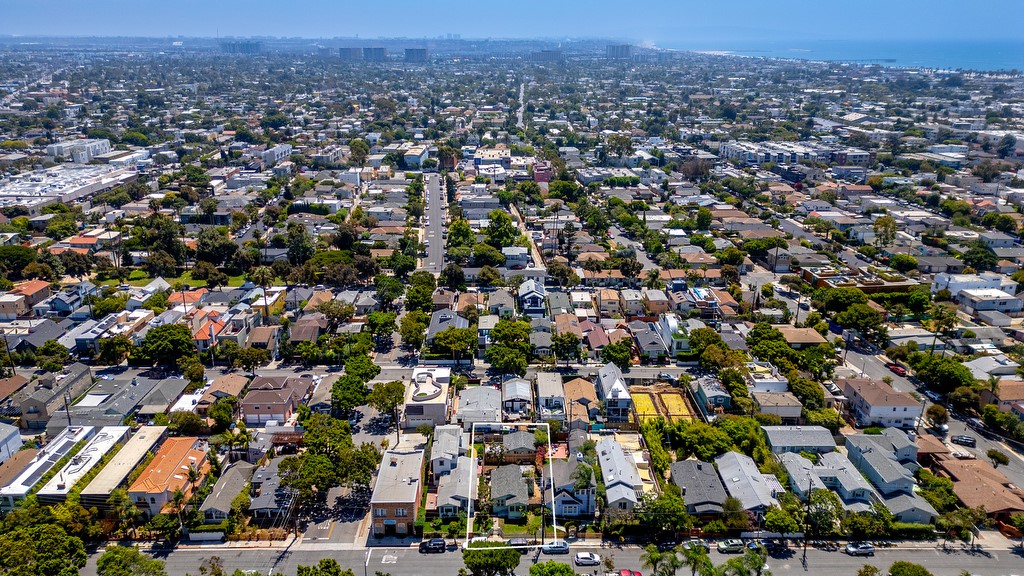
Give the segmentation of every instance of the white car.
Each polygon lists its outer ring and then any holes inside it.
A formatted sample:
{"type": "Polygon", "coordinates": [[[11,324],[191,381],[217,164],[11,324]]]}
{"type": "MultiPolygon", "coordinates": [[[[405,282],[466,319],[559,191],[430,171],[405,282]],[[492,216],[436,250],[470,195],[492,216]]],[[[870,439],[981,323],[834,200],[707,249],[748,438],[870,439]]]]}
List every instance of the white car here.
{"type": "Polygon", "coordinates": [[[601,562],[600,556],[594,553],[588,552],[579,552],[575,554],[574,561],[575,565],[580,566],[598,566],[601,562]]]}

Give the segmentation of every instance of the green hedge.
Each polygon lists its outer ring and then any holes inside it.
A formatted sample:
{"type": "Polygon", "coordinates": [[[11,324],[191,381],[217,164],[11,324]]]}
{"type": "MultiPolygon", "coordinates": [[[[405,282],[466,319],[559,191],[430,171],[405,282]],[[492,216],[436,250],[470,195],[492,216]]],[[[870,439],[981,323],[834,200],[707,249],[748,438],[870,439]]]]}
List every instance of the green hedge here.
{"type": "Polygon", "coordinates": [[[937,537],[935,527],[930,524],[921,524],[894,522],[890,532],[890,538],[894,539],[915,540],[935,540],[937,537]]]}
{"type": "Polygon", "coordinates": [[[188,528],[188,532],[199,533],[222,532],[226,534],[229,533],[227,525],[227,521],[222,521],[221,523],[215,524],[204,524],[188,528]]]}

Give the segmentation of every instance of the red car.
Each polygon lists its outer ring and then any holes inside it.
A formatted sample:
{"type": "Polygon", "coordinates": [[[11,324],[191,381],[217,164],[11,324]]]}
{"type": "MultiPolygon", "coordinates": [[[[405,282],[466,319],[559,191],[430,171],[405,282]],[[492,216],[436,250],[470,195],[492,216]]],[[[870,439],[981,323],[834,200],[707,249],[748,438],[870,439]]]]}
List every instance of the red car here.
{"type": "Polygon", "coordinates": [[[907,372],[905,368],[897,364],[887,364],[887,368],[894,373],[900,376],[906,376],[907,372]]]}
{"type": "Polygon", "coordinates": [[[643,575],[639,572],[627,569],[621,569],[619,572],[619,576],[641,576],[643,575]]]}

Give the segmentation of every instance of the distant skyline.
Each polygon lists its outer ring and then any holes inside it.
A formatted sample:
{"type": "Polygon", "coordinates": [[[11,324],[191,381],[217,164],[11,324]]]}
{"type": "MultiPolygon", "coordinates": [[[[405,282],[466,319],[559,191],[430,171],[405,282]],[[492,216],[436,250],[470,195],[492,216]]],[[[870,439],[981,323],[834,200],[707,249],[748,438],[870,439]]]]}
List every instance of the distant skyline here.
{"type": "Polygon", "coordinates": [[[263,36],[323,38],[359,36],[363,38],[386,37],[434,38],[455,33],[465,38],[617,38],[675,48],[713,49],[760,42],[832,40],[878,41],[919,40],[1024,40],[1024,0],[928,0],[867,0],[843,4],[813,0],[734,0],[730,1],[658,0],[630,4],[611,0],[517,0],[512,3],[468,3],[445,0],[388,0],[382,3],[339,0],[301,0],[284,3],[265,0],[178,0],[174,2],[149,2],[145,0],[0,0],[0,35],[43,36],[148,36],[234,37],[263,36]]]}

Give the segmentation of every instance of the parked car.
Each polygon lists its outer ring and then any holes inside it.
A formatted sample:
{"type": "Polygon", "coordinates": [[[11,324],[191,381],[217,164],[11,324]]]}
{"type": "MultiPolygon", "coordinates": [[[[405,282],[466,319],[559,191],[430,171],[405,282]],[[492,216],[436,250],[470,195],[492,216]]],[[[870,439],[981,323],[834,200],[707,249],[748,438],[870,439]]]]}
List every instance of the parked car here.
{"type": "Polygon", "coordinates": [[[520,537],[515,537],[517,538],[512,538],[508,541],[508,545],[521,553],[526,553],[528,549],[529,543],[527,539],[520,537]]]}
{"type": "Polygon", "coordinates": [[[601,562],[600,556],[594,553],[588,552],[580,552],[575,554],[574,561],[575,565],[580,566],[598,566],[601,562]]]}
{"type": "Polygon", "coordinates": [[[888,369],[899,376],[906,376],[907,372],[905,368],[897,364],[892,363],[887,365],[888,369]]]}
{"type": "Polygon", "coordinates": [[[717,551],[720,553],[741,553],[744,549],[744,543],[738,539],[728,539],[722,541],[717,544],[717,551]]]}
{"type": "Polygon", "coordinates": [[[846,553],[851,556],[874,556],[874,546],[868,543],[849,543],[845,549],[846,553]]]}
{"type": "Polygon", "coordinates": [[[689,550],[695,547],[703,547],[706,551],[710,552],[710,546],[704,539],[694,538],[682,544],[682,547],[687,550],[689,550]]]}
{"type": "Polygon", "coordinates": [[[968,435],[953,435],[950,440],[953,443],[969,447],[976,447],[977,443],[976,438],[968,435]]]}
{"type": "Polygon", "coordinates": [[[640,572],[627,569],[621,569],[618,574],[618,576],[643,576],[640,572]]]}
{"type": "Polygon", "coordinates": [[[437,538],[423,541],[419,544],[419,553],[444,553],[447,546],[445,540],[437,538]]]}
{"type": "Polygon", "coordinates": [[[542,547],[542,552],[545,554],[569,554],[569,547],[566,541],[560,540],[545,543],[542,547]]]}

